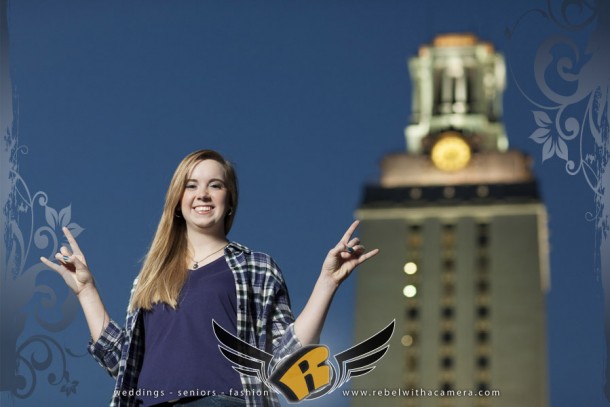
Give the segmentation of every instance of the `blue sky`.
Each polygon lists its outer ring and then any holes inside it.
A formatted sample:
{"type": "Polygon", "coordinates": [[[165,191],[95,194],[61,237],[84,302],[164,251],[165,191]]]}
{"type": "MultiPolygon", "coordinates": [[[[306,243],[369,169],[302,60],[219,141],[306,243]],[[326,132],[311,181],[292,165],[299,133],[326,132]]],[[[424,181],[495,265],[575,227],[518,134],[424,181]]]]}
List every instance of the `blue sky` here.
{"type": "MultiPolygon", "coordinates": [[[[236,164],[241,186],[240,208],[230,237],[251,247],[272,254],[283,269],[296,314],[304,306],[325,254],[349,225],[360,202],[363,185],[378,180],[378,163],[385,154],[405,150],[403,131],[410,117],[411,84],[405,61],[439,32],[469,31],[494,44],[505,55],[511,68],[505,98],[505,120],[510,146],[531,154],[549,214],[551,254],[551,290],[547,298],[549,350],[550,394],[553,406],[606,406],[602,391],[604,377],[603,294],[595,267],[595,226],[586,215],[595,212],[594,197],[582,174],[567,175],[564,161],[556,157],[542,163],[541,147],[527,137],[537,128],[531,110],[540,110],[524,96],[542,100],[533,76],[536,50],[547,37],[563,35],[584,48],[592,27],[567,31],[532,8],[546,9],[546,1],[465,1],[460,2],[368,1],[168,1],[19,0],[10,2],[10,66],[16,104],[18,141],[29,150],[18,158],[19,171],[31,191],[46,191],[50,206],[58,210],[71,205],[71,219],[85,229],[79,238],[111,316],[122,322],[131,282],[155,230],[172,170],[184,155],[198,148],[218,149],[236,164]]],[[[71,376],[80,381],[77,394],[68,399],[41,376],[33,396],[6,405],[29,406],[50,399],[76,406],[86,401],[102,406],[109,398],[113,383],[89,357],[69,359],[71,376]]],[[[354,279],[343,284],[334,302],[321,340],[336,352],[352,345],[354,279]]],[[[52,335],[80,354],[89,336],[81,313],[66,330],[52,335]]],[[[60,280],[44,272],[39,279],[64,295],[60,280]]],[[[335,395],[310,405],[346,405],[346,400],[335,395]]],[[[30,320],[24,333],[34,333],[41,329],[30,320]]]]}

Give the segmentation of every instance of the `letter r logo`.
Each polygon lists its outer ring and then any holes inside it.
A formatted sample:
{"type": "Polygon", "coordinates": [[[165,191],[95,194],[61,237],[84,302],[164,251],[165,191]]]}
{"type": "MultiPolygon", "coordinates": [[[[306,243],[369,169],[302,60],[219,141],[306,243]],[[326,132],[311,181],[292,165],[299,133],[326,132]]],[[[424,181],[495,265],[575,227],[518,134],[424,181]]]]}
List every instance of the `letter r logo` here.
{"type": "Polygon", "coordinates": [[[312,393],[329,385],[330,383],[331,368],[326,364],[329,354],[328,347],[320,345],[304,347],[283,361],[279,367],[274,372],[270,378],[271,382],[280,388],[289,401],[294,402],[300,401],[312,393]]]}
{"type": "Polygon", "coordinates": [[[322,345],[311,345],[301,348],[278,363],[274,361],[274,356],[247,343],[230,333],[213,321],[214,332],[219,342],[219,350],[233,365],[233,369],[243,375],[257,379],[264,385],[284,395],[289,402],[294,403],[307,399],[315,399],[332,392],[353,377],[360,376],[368,373],[375,368],[374,364],[385,355],[389,347],[389,341],[394,331],[395,320],[382,330],[369,338],[352,347],[334,355],[335,364],[328,361],[329,351],[327,347],[322,345]]]}

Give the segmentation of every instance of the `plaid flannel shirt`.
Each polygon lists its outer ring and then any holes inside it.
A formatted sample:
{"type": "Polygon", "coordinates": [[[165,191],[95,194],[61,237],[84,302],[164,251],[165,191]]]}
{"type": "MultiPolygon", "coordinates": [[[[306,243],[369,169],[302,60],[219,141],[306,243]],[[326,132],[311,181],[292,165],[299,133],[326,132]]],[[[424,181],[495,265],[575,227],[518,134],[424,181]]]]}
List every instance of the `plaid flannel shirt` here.
{"type": "MultiPolygon", "coordinates": [[[[224,256],[235,278],[237,298],[237,336],[248,343],[274,355],[274,362],[292,353],[301,346],[294,332],[294,318],[292,313],[287,289],[279,268],[269,255],[253,251],[235,242],[231,242],[224,250],[224,256]]],[[[144,353],[144,337],[143,322],[140,309],[127,313],[125,328],[121,328],[117,323],[111,320],[104,332],[96,342],[90,341],[88,349],[94,359],[117,380],[110,407],[129,407],[136,406],[136,391],[144,353]]],[[[241,375],[244,394],[248,406],[279,406],[279,400],[275,392],[267,387],[257,378],[241,375]]],[[[201,321],[211,325],[212,321],[201,321]]],[[[206,361],[201,361],[203,369],[206,361]]],[[[136,277],[134,288],[137,283],[136,277]]]]}

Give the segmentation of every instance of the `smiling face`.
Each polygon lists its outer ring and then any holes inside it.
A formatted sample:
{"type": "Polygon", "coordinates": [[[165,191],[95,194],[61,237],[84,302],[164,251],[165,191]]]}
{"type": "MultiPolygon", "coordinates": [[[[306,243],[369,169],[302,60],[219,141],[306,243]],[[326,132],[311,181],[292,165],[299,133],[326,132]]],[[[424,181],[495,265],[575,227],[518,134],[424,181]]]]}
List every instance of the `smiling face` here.
{"type": "Polygon", "coordinates": [[[224,219],[230,209],[227,204],[229,195],[227,190],[225,170],[220,162],[210,159],[205,159],[194,166],[186,181],[180,205],[181,211],[188,231],[209,234],[223,238],[225,237],[224,219]]]}

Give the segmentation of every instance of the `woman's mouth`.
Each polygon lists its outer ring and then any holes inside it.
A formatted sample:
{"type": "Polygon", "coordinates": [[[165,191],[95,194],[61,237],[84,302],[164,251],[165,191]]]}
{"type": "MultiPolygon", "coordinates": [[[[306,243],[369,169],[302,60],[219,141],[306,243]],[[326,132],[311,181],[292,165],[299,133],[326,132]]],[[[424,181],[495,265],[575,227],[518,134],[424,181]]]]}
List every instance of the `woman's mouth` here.
{"type": "Polygon", "coordinates": [[[210,212],[213,208],[213,206],[209,205],[204,205],[200,206],[197,206],[193,208],[196,213],[201,214],[206,214],[210,212]]]}

